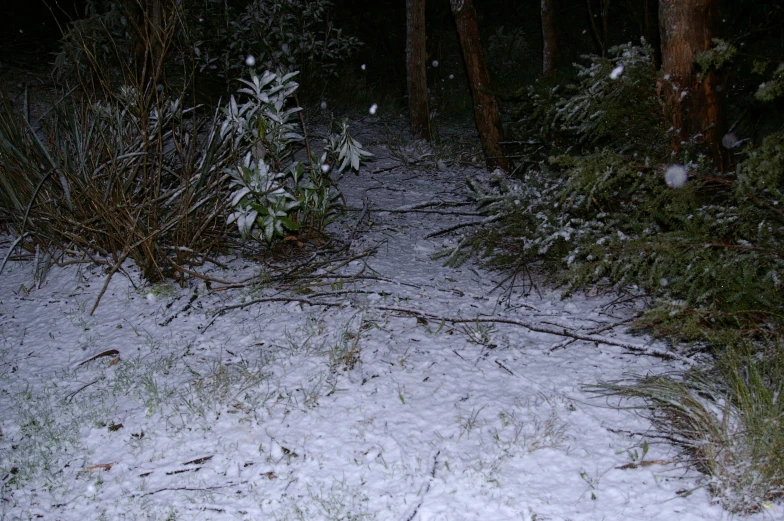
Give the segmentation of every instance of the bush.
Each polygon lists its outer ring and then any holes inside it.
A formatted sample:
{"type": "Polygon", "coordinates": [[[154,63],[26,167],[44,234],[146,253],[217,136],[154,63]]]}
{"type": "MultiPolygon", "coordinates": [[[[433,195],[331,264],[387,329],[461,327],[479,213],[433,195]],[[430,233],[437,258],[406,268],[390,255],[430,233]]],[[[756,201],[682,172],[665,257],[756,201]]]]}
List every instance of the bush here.
{"type": "Polygon", "coordinates": [[[489,186],[470,182],[479,207],[490,221],[462,242],[458,251],[447,252],[452,263],[460,262],[469,250],[483,253],[491,264],[501,267],[537,266],[574,289],[600,285],[618,288],[632,285],[661,298],[638,324],[681,339],[713,341],[719,328],[726,334],[752,334],[758,338],[780,335],[784,304],[781,275],[784,264],[784,213],[780,207],[784,185],[784,130],[769,136],[759,147],[748,147],[734,173],[715,173],[702,157],[695,157],[680,166],[667,165],[663,123],[655,92],[656,78],[650,66],[649,48],[624,46],[613,49],[611,59],[591,58],[589,66],[579,68],[576,83],[561,94],[553,89],[529,99],[520,123],[530,139],[532,133],[541,132],[532,142],[550,156],[531,164],[518,179],[498,179],[489,186]],[[683,177],[673,184],[670,171],[683,177]]]}
{"type": "Polygon", "coordinates": [[[221,214],[225,204],[223,166],[233,160],[234,153],[215,131],[216,117],[198,116],[193,107],[185,108],[181,99],[157,98],[153,104],[132,87],[126,87],[113,100],[93,101],[68,96],[55,107],[54,117],[45,120],[41,129],[14,113],[5,97],[0,117],[0,176],[5,194],[0,202],[7,212],[15,235],[27,234],[26,247],[61,248],[80,252],[116,266],[128,257],[135,261],[147,279],[155,281],[174,274],[182,264],[198,263],[221,243],[225,224],[221,214]]]}
{"type": "Polygon", "coordinates": [[[205,2],[194,2],[188,12],[190,23],[190,37],[194,44],[198,65],[203,70],[211,70],[225,78],[233,78],[241,74],[247,56],[253,56],[255,64],[263,69],[288,71],[299,70],[307,76],[333,76],[337,74],[337,65],[352,55],[361,45],[357,39],[343,34],[342,30],[334,27],[329,15],[333,3],[327,0],[254,0],[248,3],[244,10],[238,10],[221,0],[209,0],[205,2]]]}
{"type": "Polygon", "coordinates": [[[103,83],[110,81],[113,88],[131,82],[133,75],[147,74],[157,84],[184,83],[180,76],[184,73],[186,83],[196,70],[213,74],[227,81],[244,75],[248,65],[270,70],[302,71],[306,77],[336,76],[338,64],[350,57],[361,45],[358,39],[347,36],[330,21],[331,2],[327,0],[252,0],[242,10],[223,0],[185,1],[172,5],[161,4],[162,20],[154,21],[151,13],[157,0],[87,0],[85,17],[72,21],[65,30],[55,62],[56,76],[61,80],[84,83],[103,83]]]}
{"type": "MultiPolygon", "coordinates": [[[[228,225],[236,222],[243,238],[254,237],[268,243],[301,230],[309,234],[320,232],[337,211],[339,195],[329,181],[329,162],[341,161],[357,171],[361,159],[368,155],[343,126],[341,135],[328,137],[329,151],[321,160],[309,156],[304,164],[293,161],[294,149],[301,146],[304,120],[291,121],[300,110],[293,101],[298,84],[291,79],[298,73],[265,73],[242,82],[240,102],[232,96],[227,106],[210,113],[193,102],[194,66],[186,31],[180,21],[186,18],[188,3],[168,7],[157,22],[151,13],[131,11],[149,4],[163,8],[156,0],[123,3],[107,0],[90,0],[87,18],[73,22],[64,38],[57,68],[71,84],[48,116],[34,123],[25,109],[16,113],[5,95],[0,102],[0,213],[23,248],[43,252],[68,251],[111,266],[113,274],[127,257],[136,262],[146,279],[153,282],[172,276],[184,277],[188,270],[183,266],[198,264],[229,245],[228,225]],[[168,81],[167,66],[179,64],[184,85],[177,89],[168,81]]],[[[328,1],[283,2],[272,0],[252,4],[258,15],[283,17],[289,25],[280,25],[278,37],[289,36],[301,44],[295,56],[310,59],[304,39],[324,36],[323,45],[331,45],[331,32],[318,33],[310,26],[327,14],[328,1]],[[311,25],[293,27],[306,18],[311,25]],[[295,12],[305,18],[290,19],[295,12]]],[[[287,42],[270,36],[259,41],[273,62],[290,51],[287,42]]],[[[218,4],[208,1],[204,9],[218,4]]]]}
{"type": "Polygon", "coordinates": [[[656,91],[657,73],[653,67],[652,50],[648,45],[636,46],[626,44],[609,49],[607,58],[591,55],[583,57],[587,64],[575,64],[577,71],[573,82],[563,86],[542,82],[520,89],[511,128],[515,141],[524,145],[523,152],[528,155],[543,150],[548,154],[568,153],[572,155],[589,152],[597,148],[609,148],[618,153],[659,158],[664,156],[666,143],[665,123],[656,91]]]}

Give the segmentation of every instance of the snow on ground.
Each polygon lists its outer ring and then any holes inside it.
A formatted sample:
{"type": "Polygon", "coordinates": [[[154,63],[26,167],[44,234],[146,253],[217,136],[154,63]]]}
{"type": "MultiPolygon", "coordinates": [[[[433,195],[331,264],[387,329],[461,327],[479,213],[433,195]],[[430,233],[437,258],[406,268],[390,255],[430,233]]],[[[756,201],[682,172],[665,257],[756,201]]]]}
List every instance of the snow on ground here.
{"type": "Polygon", "coordinates": [[[352,244],[353,255],[375,247],[374,254],[331,267],[335,270],[286,290],[266,283],[263,265],[235,258],[200,268],[206,276],[227,280],[254,279],[240,288],[194,281],[189,288],[167,285],[138,288],[138,271],[129,265],[125,276],[115,275],[94,316],[88,314],[105,280],[105,270],[88,264],[53,267],[39,289],[34,289],[32,262],[11,262],[0,279],[0,433],[1,519],[336,520],[714,520],[728,517],[712,501],[699,474],[672,462],[677,450],[653,440],[642,458],[647,422],[628,410],[618,410],[584,391],[582,386],[631,374],[680,369],[677,363],[633,354],[621,347],[533,331],[515,324],[479,322],[492,317],[533,325],[535,329],[577,332],[614,342],[666,349],[625,333],[620,324],[633,310],[613,302],[613,296],[562,298],[552,290],[507,293],[495,288],[503,276],[485,272],[469,263],[458,269],[445,268],[430,255],[455,241],[455,233],[428,238],[429,234],[473,219],[463,186],[467,175],[487,175],[428,154],[424,147],[384,146],[370,122],[359,137],[379,157],[358,176],[346,175],[340,182],[351,210],[332,231],[352,244]],[[221,311],[230,306],[265,298],[269,301],[221,311]],[[467,319],[462,323],[447,322],[438,317],[467,319]]]}

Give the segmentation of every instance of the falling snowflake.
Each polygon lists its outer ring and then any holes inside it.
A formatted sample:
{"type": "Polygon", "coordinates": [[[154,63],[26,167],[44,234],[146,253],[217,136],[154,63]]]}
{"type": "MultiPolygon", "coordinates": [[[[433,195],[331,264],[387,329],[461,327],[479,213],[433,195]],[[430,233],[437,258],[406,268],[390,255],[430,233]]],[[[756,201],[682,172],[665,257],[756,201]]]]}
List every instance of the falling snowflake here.
{"type": "Polygon", "coordinates": [[[372,115],[375,115],[378,108],[378,106],[375,102],[369,109],[369,113],[372,115]]]}
{"type": "Polygon", "coordinates": [[[449,77],[450,81],[452,79],[454,79],[454,74],[450,74],[449,77]]]}
{"type": "Polygon", "coordinates": [[[665,171],[665,183],[671,188],[680,188],[684,186],[688,178],[687,169],[681,165],[672,165],[665,171]]]}
{"type": "Polygon", "coordinates": [[[256,58],[252,55],[248,55],[245,60],[245,64],[248,66],[254,66],[256,62],[255,59],[256,58]]]}
{"type": "Polygon", "coordinates": [[[730,149],[737,147],[741,144],[741,140],[738,139],[737,135],[733,132],[729,132],[723,136],[722,140],[722,144],[725,148],[730,149]]]}
{"type": "Polygon", "coordinates": [[[329,172],[331,168],[330,165],[325,163],[321,165],[321,171],[325,174],[329,172]]]}
{"type": "Polygon", "coordinates": [[[437,60],[433,60],[432,65],[434,68],[439,66],[439,61],[437,60]]]}
{"type": "Polygon", "coordinates": [[[616,80],[623,74],[624,70],[624,65],[620,64],[611,71],[610,76],[611,80],[616,80]]]}
{"type": "Polygon", "coordinates": [[[362,71],[366,70],[366,64],[362,64],[361,66],[361,70],[364,70],[362,71]]]}
{"type": "Polygon", "coordinates": [[[326,101],[322,101],[320,106],[322,110],[326,110],[327,109],[327,105],[326,101]]]}

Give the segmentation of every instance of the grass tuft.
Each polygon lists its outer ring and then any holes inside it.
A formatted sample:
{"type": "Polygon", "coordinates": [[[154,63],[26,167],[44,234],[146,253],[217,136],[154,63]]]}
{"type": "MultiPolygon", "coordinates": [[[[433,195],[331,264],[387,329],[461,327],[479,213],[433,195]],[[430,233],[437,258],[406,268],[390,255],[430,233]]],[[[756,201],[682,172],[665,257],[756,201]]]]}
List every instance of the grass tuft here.
{"type": "Polygon", "coordinates": [[[767,502],[784,498],[784,392],[784,345],[779,341],[762,350],[754,346],[741,344],[727,348],[713,366],[706,370],[694,370],[682,376],[655,376],[637,377],[631,382],[604,382],[590,389],[605,395],[644,400],[643,408],[659,431],[660,436],[682,446],[684,457],[709,477],[710,490],[728,511],[745,514],[760,511],[767,502]]]}

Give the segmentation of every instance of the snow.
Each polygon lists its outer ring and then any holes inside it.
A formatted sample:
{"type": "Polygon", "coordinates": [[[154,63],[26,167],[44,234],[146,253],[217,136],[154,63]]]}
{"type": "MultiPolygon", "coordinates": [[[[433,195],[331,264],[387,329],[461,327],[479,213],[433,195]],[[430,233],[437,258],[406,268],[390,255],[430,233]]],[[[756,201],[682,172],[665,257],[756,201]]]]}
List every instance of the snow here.
{"type": "Polygon", "coordinates": [[[620,64],[613,69],[609,75],[612,80],[617,80],[623,73],[625,69],[623,64],[620,64]]]}
{"type": "MultiPolygon", "coordinates": [[[[460,237],[433,233],[472,220],[463,185],[467,176],[489,177],[482,170],[441,166],[426,156],[413,167],[399,159],[414,150],[390,150],[379,136],[386,125],[403,135],[405,122],[358,126],[355,134],[378,158],[360,173],[339,180],[350,210],[331,232],[351,244],[351,252],[324,265],[319,277],[270,282],[285,269],[229,256],[197,268],[201,274],[233,284],[191,280],[188,287],[144,284],[130,262],[112,279],[94,315],[88,314],[105,281],[105,268],[77,263],[51,269],[41,289],[34,289],[32,262],[9,261],[0,284],[0,440],[1,519],[90,519],[285,520],[667,520],[693,521],[731,519],[709,497],[703,476],[673,460],[678,450],[652,437],[645,419],[585,392],[582,386],[627,375],[680,370],[684,365],[634,353],[618,345],[663,350],[667,347],[627,332],[619,325],[635,311],[632,304],[619,304],[613,295],[575,295],[564,301],[555,290],[500,284],[504,278],[469,262],[456,269],[447,269],[429,256],[460,237]],[[643,465],[638,465],[643,441],[651,445],[643,465]],[[598,341],[575,340],[564,330],[598,341]]],[[[749,519],[769,519],[782,510],[776,506],[749,519]]]]}
{"type": "Polygon", "coordinates": [[[665,172],[665,183],[671,188],[680,188],[684,186],[688,179],[687,169],[681,165],[671,165],[665,172]]]}
{"type": "Polygon", "coordinates": [[[734,132],[727,132],[722,138],[722,144],[725,148],[730,149],[736,148],[742,144],[742,140],[740,140],[734,132]]]}

